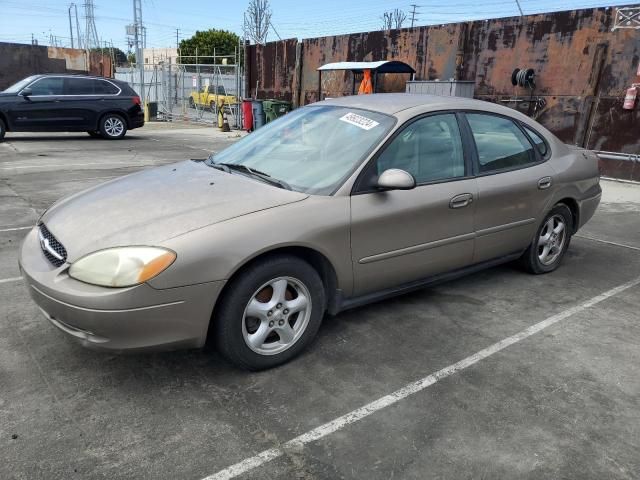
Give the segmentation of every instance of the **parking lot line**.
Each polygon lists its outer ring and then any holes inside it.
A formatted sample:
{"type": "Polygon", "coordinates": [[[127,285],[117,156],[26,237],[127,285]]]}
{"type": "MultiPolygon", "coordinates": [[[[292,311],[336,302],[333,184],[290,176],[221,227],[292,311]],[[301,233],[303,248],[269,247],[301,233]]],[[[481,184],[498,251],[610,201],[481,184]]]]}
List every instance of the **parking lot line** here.
{"type": "Polygon", "coordinates": [[[10,278],[0,279],[0,284],[14,282],[23,280],[22,279],[22,277],[12,277],[10,278]]]}
{"type": "Polygon", "coordinates": [[[272,460],[284,455],[289,450],[299,451],[305,444],[313,442],[363,419],[376,412],[394,404],[412,395],[425,389],[441,380],[473,365],[484,359],[545,329],[580,312],[592,307],[605,300],[640,284],[640,276],[633,280],[613,288],[582,303],[554,315],[459,361],[357,409],[290,440],[280,446],[265,450],[254,456],[241,461],[203,479],[204,480],[226,480],[234,478],[267,463],[272,460]]]}
{"type": "Polygon", "coordinates": [[[587,236],[581,234],[577,234],[576,237],[585,239],[602,243],[630,249],[640,251],[640,247],[633,246],[619,243],[605,240],[596,238],[595,237],[587,236]]]}
{"type": "Polygon", "coordinates": [[[33,224],[32,226],[14,227],[12,227],[0,229],[0,233],[4,232],[17,231],[29,229],[33,228],[33,224]]]}

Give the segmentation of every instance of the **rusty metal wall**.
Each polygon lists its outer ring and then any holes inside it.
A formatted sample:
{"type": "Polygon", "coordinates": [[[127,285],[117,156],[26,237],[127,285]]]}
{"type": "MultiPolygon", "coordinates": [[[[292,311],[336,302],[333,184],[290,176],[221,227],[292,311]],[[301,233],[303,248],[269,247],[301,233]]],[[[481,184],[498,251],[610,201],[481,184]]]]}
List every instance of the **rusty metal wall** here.
{"type": "MultiPolygon", "coordinates": [[[[252,94],[258,81],[258,98],[295,99],[299,94],[302,104],[318,101],[318,66],[337,61],[402,60],[413,66],[418,80],[457,79],[474,81],[476,98],[508,105],[535,118],[566,142],[594,149],[639,154],[640,150],[640,106],[632,111],[622,110],[622,101],[626,89],[635,81],[640,54],[640,30],[612,30],[616,7],[570,11],[397,30],[371,32],[307,39],[301,41],[300,74],[296,75],[295,52],[296,39],[250,47],[251,70],[248,76],[252,94]],[[536,87],[533,91],[511,85],[511,73],[516,68],[534,68],[536,75],[536,87]]],[[[322,76],[322,94],[331,97],[352,94],[352,77],[350,72],[325,72],[322,76]]],[[[640,166],[603,160],[602,166],[604,174],[640,180],[640,166]]],[[[407,75],[386,75],[380,84],[380,91],[404,91],[407,75]]]]}
{"type": "Polygon", "coordinates": [[[270,98],[292,101],[292,85],[294,80],[295,58],[297,39],[289,39],[271,43],[264,45],[253,45],[249,47],[248,62],[247,67],[250,72],[246,72],[247,84],[245,90],[255,97],[257,88],[258,97],[263,99],[270,98]]]}

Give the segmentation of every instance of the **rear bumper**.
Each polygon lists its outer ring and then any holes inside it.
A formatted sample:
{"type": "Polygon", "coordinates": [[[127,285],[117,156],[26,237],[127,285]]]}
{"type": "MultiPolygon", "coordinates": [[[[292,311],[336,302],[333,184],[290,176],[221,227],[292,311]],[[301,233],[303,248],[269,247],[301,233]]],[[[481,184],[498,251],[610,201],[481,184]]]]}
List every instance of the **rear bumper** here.
{"type": "Polygon", "coordinates": [[[599,184],[593,193],[589,196],[578,202],[580,215],[579,216],[579,224],[577,229],[576,227],[576,231],[587,223],[593,216],[598,207],[601,200],[602,192],[600,185],[599,184]]]}
{"type": "Polygon", "coordinates": [[[133,129],[143,127],[145,122],[144,117],[144,112],[140,112],[139,114],[131,115],[129,117],[129,129],[133,129]]]}
{"type": "Polygon", "coordinates": [[[29,294],[49,321],[73,340],[87,347],[101,350],[118,351],[142,351],[200,347],[204,345],[214,304],[224,284],[220,281],[160,290],[145,284],[127,288],[107,288],[84,284],[68,276],[68,263],[55,269],[43,255],[33,230],[24,241],[21,252],[20,266],[29,294]]]}

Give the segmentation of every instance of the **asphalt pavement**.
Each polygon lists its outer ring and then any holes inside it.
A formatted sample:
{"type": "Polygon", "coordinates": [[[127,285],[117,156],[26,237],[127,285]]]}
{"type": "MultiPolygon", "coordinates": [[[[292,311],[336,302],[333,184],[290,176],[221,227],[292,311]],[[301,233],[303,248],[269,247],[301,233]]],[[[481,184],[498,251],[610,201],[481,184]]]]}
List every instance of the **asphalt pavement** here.
{"type": "Polygon", "coordinates": [[[252,374],[229,367],[214,351],[190,351],[137,355],[100,354],[73,344],[45,320],[29,298],[17,268],[17,250],[22,237],[51,202],[105,180],[153,166],[204,156],[237,140],[237,133],[221,133],[212,128],[150,124],[119,141],[98,140],[83,134],[8,134],[0,149],[0,465],[1,479],[186,479],[223,478],[282,479],[425,479],[498,478],[637,479],[640,473],[640,186],[603,180],[604,201],[591,222],[574,237],[562,266],[552,274],[533,277],[507,264],[462,279],[326,318],[317,340],[307,352],[284,367],[252,374]]]}

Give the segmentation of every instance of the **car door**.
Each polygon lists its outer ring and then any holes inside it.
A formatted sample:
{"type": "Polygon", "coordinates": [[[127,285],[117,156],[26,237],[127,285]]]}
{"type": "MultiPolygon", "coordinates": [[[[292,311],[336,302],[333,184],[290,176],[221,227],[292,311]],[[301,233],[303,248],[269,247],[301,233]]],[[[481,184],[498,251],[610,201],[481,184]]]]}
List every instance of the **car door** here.
{"type": "Polygon", "coordinates": [[[70,130],[78,130],[83,131],[96,129],[97,120],[97,112],[102,109],[101,105],[105,102],[99,94],[99,86],[95,85],[102,80],[80,77],[69,77],[65,79],[65,94],[61,106],[65,114],[65,127],[70,130]]]}
{"type": "Polygon", "coordinates": [[[457,115],[451,111],[417,118],[404,127],[383,147],[366,168],[357,183],[351,198],[351,224],[352,258],[354,277],[354,294],[360,295],[416,281],[426,277],[465,266],[472,262],[474,239],[473,233],[475,202],[477,194],[476,180],[470,176],[469,148],[461,136],[457,115]],[[379,191],[374,187],[377,177],[385,170],[391,168],[402,169],[412,174],[416,180],[416,188],[409,190],[379,191]]]}
{"type": "Polygon", "coordinates": [[[474,263],[480,262],[523,251],[531,241],[554,191],[553,179],[554,171],[533,145],[519,123],[507,117],[487,113],[467,112],[465,115],[476,149],[474,168],[477,174],[478,192],[475,221],[476,241],[474,257],[474,263]]]}
{"type": "Polygon", "coordinates": [[[60,104],[63,93],[64,77],[42,77],[27,86],[31,89],[31,95],[21,97],[21,99],[10,107],[8,113],[12,127],[15,131],[32,131],[43,130],[43,131],[60,129],[63,114],[60,104]]]}

